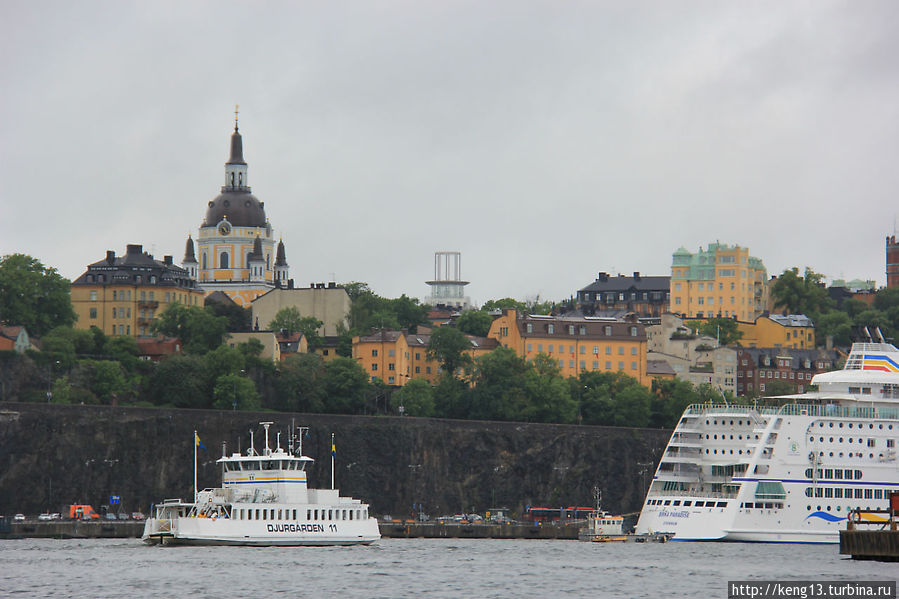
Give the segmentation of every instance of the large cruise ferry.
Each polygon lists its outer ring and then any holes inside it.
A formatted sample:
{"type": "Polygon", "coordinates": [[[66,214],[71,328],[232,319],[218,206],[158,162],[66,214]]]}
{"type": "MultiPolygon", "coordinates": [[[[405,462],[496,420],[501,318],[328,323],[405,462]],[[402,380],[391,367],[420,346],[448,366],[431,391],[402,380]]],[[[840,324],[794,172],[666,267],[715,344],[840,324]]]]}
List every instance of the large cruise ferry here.
{"type": "MultiPolygon", "coordinates": [[[[801,543],[839,543],[839,530],[845,528],[849,510],[887,509],[890,491],[899,491],[899,464],[896,445],[899,438],[899,350],[887,343],[854,343],[843,370],[817,374],[812,381],[818,391],[786,397],[788,403],[780,407],[705,404],[688,406],[675,428],[653,478],[636,527],[636,534],[657,533],[673,534],[673,540],[692,541],[708,540],[801,543]]],[[[880,516],[862,513],[862,517],[876,521],[880,516]]]]}
{"type": "Polygon", "coordinates": [[[222,487],[196,492],[193,503],[171,498],[156,506],[146,522],[142,539],[149,544],[237,545],[276,546],[370,544],[380,538],[377,521],[368,515],[368,505],[359,500],[340,496],[339,491],[333,488],[333,468],[331,489],[307,489],[306,467],[314,460],[302,455],[301,434],[294,452],[293,435],[288,451],[284,451],[278,442],[274,450],[269,447],[269,427],[271,423],[262,423],[265,429],[265,448],[261,454],[254,449],[252,440],[246,455],[237,453],[217,459],[222,468],[222,487]]]}

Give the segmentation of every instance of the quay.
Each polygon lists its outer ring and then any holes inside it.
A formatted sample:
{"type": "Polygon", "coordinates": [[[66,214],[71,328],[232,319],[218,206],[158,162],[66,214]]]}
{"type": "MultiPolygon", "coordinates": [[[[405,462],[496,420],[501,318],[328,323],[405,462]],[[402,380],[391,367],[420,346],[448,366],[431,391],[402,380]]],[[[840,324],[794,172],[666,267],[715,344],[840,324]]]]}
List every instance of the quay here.
{"type": "Polygon", "coordinates": [[[144,521],[94,521],[72,520],[39,521],[27,520],[23,522],[9,522],[7,518],[5,523],[0,523],[0,539],[31,538],[55,538],[59,539],[82,538],[140,538],[144,528],[144,521]]]}
{"type": "Polygon", "coordinates": [[[418,522],[409,520],[405,521],[379,522],[380,535],[386,538],[471,538],[494,539],[554,539],[577,540],[579,531],[586,523],[580,522],[561,525],[536,525],[532,523],[466,523],[418,522]]]}
{"type": "Polygon", "coordinates": [[[890,510],[854,510],[850,512],[846,530],[840,530],[840,554],[852,555],[852,559],[886,561],[899,561],[899,493],[895,492],[890,494],[890,510]],[[860,529],[863,525],[866,529],[860,529]]]}
{"type": "MultiPolygon", "coordinates": [[[[579,529],[583,526],[582,522],[564,525],[536,525],[532,523],[483,524],[418,522],[397,520],[388,522],[379,522],[380,535],[384,538],[466,538],[499,539],[554,539],[577,540],[579,529]]],[[[12,522],[5,518],[0,524],[0,539],[33,538],[55,538],[59,539],[86,538],[140,538],[144,529],[144,521],[93,521],[71,520],[12,522]]]]}

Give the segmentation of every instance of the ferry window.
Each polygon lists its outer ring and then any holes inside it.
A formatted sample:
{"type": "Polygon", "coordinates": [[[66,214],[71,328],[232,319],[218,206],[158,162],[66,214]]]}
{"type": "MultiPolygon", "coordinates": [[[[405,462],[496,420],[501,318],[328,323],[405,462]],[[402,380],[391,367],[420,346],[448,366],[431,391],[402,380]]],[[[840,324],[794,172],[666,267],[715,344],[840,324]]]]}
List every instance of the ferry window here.
{"type": "Polygon", "coordinates": [[[276,510],[272,509],[270,511],[270,518],[271,520],[275,520],[275,511],[276,510]]]}
{"type": "Polygon", "coordinates": [[[727,506],[727,502],[717,502],[716,507],[722,507],[722,508],[727,506]]]}
{"type": "Polygon", "coordinates": [[[676,500],[673,502],[673,506],[680,506],[681,503],[680,500],[676,500]]]}
{"type": "Polygon", "coordinates": [[[836,488],[833,490],[834,498],[842,498],[843,496],[843,489],[841,488],[836,488]]]}
{"type": "Polygon", "coordinates": [[[858,488],[856,488],[855,491],[855,498],[861,499],[862,497],[862,493],[863,493],[862,489],[858,488]]]}
{"type": "Polygon", "coordinates": [[[280,520],[282,519],[282,511],[283,510],[279,509],[278,510],[277,518],[280,520]]]}
{"type": "Polygon", "coordinates": [[[864,489],[864,498],[869,499],[871,499],[873,495],[873,490],[871,489],[864,489]]]}
{"type": "Polygon", "coordinates": [[[684,507],[688,507],[692,505],[692,501],[686,500],[688,501],[684,501],[683,504],[684,507]]]}
{"type": "Polygon", "coordinates": [[[262,509],[262,520],[266,520],[267,518],[267,510],[262,509]]]}
{"type": "Polygon", "coordinates": [[[695,506],[696,507],[704,507],[705,503],[704,501],[696,501],[695,506]]]}
{"type": "Polygon", "coordinates": [[[351,510],[349,515],[349,519],[352,520],[353,520],[353,511],[351,510]]]}
{"type": "Polygon", "coordinates": [[[828,487],[824,489],[824,497],[831,498],[833,497],[833,489],[828,487]]]}
{"type": "Polygon", "coordinates": [[[328,510],[328,520],[333,520],[333,512],[332,510],[328,510]]]}
{"type": "Polygon", "coordinates": [[[853,478],[853,471],[851,470],[845,470],[844,473],[844,478],[847,480],[852,480],[853,478]]]}
{"type": "Polygon", "coordinates": [[[839,469],[838,469],[834,471],[834,476],[833,478],[838,480],[843,478],[842,473],[843,475],[843,471],[839,469]]]}
{"type": "Polygon", "coordinates": [[[808,497],[812,497],[813,493],[813,491],[812,487],[807,487],[805,490],[805,495],[808,497]]]}
{"type": "Polygon", "coordinates": [[[867,442],[867,446],[870,447],[875,447],[875,440],[873,439],[868,439],[867,442]]]}
{"type": "Polygon", "coordinates": [[[318,509],[315,509],[313,514],[313,518],[314,520],[318,520],[318,509]]]}
{"type": "Polygon", "coordinates": [[[880,489],[875,489],[874,492],[874,498],[877,499],[882,499],[883,497],[883,491],[880,489]]]}
{"type": "Polygon", "coordinates": [[[852,498],[853,494],[853,490],[850,488],[845,488],[844,490],[844,494],[845,498],[852,498]]]}
{"type": "Polygon", "coordinates": [[[292,518],[293,520],[297,520],[297,510],[295,509],[293,509],[292,514],[292,518]]]}
{"type": "Polygon", "coordinates": [[[814,496],[817,497],[822,497],[823,495],[823,488],[822,488],[819,487],[814,489],[814,496]]]}
{"type": "Polygon", "coordinates": [[[862,477],[862,471],[860,470],[855,470],[855,478],[856,480],[860,480],[862,477]]]}
{"type": "Polygon", "coordinates": [[[831,469],[826,469],[824,478],[831,479],[829,478],[833,478],[833,470],[831,469]]]}
{"type": "Polygon", "coordinates": [[[809,468],[810,469],[806,469],[805,474],[806,478],[811,478],[813,475],[813,469],[809,468]]]}
{"type": "Polygon", "coordinates": [[[306,520],[311,520],[311,510],[307,509],[306,518],[306,520]]]}

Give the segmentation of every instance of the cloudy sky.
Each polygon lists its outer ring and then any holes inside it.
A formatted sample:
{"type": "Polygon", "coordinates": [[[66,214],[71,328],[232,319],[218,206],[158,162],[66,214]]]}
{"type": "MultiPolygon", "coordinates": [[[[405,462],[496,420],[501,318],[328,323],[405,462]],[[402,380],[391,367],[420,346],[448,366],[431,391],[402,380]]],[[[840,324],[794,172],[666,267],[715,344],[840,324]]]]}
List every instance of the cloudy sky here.
{"type": "Polygon", "coordinates": [[[379,295],[425,297],[436,250],[462,251],[462,276],[474,302],[500,297],[564,299],[593,281],[598,271],[670,275],[671,254],[682,245],[693,251],[715,241],[748,247],[774,275],[791,266],[809,266],[829,277],[885,280],[884,237],[894,232],[899,211],[899,2],[862,0],[845,2],[591,1],[164,2],[4,1],[0,69],[0,254],[27,253],[74,279],[91,263],[134,242],[180,261],[188,233],[195,236],[209,201],[220,192],[235,104],[239,106],[250,184],[285,246],[295,281],[367,281],[379,295]]]}

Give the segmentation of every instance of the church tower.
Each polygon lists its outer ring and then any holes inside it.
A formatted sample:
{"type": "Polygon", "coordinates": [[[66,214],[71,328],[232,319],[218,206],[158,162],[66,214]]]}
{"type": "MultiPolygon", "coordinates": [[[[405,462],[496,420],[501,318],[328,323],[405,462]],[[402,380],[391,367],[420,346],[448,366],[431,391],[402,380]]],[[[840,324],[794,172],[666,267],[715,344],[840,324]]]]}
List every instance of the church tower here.
{"type": "Polygon", "coordinates": [[[193,243],[189,237],[184,264],[188,264],[189,257],[199,264],[196,270],[197,281],[207,294],[221,290],[238,304],[247,308],[252,300],[275,287],[275,249],[272,227],[265,214],[264,205],[251,192],[248,182],[248,167],[243,155],[242,139],[238,125],[237,110],[235,110],[235,123],[230,142],[230,156],[225,165],[225,179],[220,194],[208,203],[206,214],[199,231],[197,242],[197,255],[193,255],[193,243]]]}

